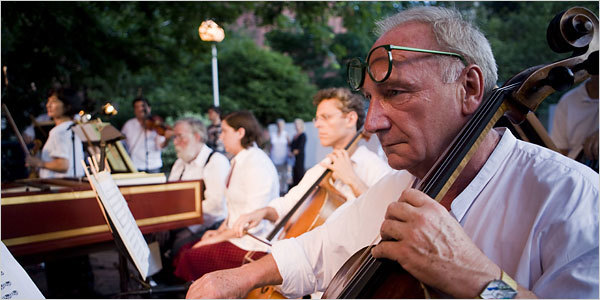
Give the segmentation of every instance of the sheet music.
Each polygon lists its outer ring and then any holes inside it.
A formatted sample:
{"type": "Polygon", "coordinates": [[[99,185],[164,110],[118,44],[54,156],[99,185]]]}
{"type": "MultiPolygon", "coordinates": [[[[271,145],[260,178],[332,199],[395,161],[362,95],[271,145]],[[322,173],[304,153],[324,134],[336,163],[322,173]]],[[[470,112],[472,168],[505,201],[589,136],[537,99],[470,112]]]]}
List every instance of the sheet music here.
{"type": "Polygon", "coordinates": [[[1,293],[2,299],[46,299],[26,272],[15,259],[4,244],[0,241],[0,271],[1,293]]]}
{"type": "Polygon", "coordinates": [[[93,176],[89,177],[90,181],[94,186],[102,203],[106,210],[124,244],[133,260],[136,267],[142,276],[144,281],[148,275],[150,251],[139,228],[136,223],[134,218],[123,196],[108,171],[104,171],[97,173],[97,179],[93,176]]]}

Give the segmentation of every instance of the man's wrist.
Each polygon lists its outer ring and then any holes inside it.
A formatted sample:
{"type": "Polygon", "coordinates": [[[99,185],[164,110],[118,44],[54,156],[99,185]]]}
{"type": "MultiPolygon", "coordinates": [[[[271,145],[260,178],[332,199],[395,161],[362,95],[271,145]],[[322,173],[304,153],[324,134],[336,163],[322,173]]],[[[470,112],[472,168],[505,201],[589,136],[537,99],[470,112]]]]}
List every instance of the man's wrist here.
{"type": "Polygon", "coordinates": [[[493,280],[488,283],[480,293],[477,298],[484,299],[514,299],[517,295],[517,290],[518,286],[517,282],[513,279],[505,272],[502,269],[500,279],[493,280]]]}

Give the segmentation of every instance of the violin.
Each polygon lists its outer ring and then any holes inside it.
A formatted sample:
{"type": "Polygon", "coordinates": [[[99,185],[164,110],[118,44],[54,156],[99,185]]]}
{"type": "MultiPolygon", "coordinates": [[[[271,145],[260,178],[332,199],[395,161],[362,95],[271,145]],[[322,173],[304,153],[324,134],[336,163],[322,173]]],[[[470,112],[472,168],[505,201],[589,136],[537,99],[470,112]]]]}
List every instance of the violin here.
{"type": "MultiPolygon", "coordinates": [[[[525,119],[528,112],[535,110],[547,96],[558,90],[565,90],[582,81],[592,74],[598,74],[598,18],[590,11],[584,8],[575,7],[558,14],[550,23],[547,32],[547,40],[552,50],[561,53],[572,51],[572,57],[552,63],[529,68],[516,75],[500,88],[494,89],[461,130],[444,153],[419,183],[416,188],[439,202],[445,195],[468,161],[470,157],[476,150],[480,140],[489,132],[501,116],[506,115],[512,122],[519,123],[525,119]]],[[[427,298],[444,296],[419,281],[406,271],[397,263],[389,260],[375,259],[371,254],[371,245],[353,255],[341,268],[332,280],[322,298],[427,298]]]]}
{"type": "Polygon", "coordinates": [[[149,115],[144,121],[144,128],[150,130],[156,131],[157,133],[158,134],[162,136],[166,136],[168,130],[172,131],[174,129],[173,128],[165,124],[163,118],[157,115],[149,115]]]}

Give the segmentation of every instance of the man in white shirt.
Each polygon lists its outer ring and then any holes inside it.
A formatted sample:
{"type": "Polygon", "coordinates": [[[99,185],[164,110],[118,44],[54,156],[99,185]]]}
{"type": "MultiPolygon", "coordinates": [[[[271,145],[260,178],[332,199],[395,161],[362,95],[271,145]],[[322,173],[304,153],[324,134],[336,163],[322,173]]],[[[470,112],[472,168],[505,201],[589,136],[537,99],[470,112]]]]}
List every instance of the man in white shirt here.
{"type": "Polygon", "coordinates": [[[333,151],[324,160],[307,171],[300,182],[285,195],[270,202],[267,206],[241,216],[235,223],[233,227],[239,237],[244,235],[245,231],[258,225],[264,219],[274,222],[279,222],[293,207],[327,169],[332,169],[335,180],[332,185],[346,198],[346,202],[352,201],[389,172],[391,168],[374,153],[369,150],[363,145],[358,146],[354,152],[350,154],[344,149],[356,135],[359,129],[363,126],[365,116],[363,100],[359,95],[352,94],[349,89],[341,88],[330,88],[319,91],[313,98],[313,102],[317,109],[314,124],[318,131],[321,145],[325,147],[332,147],[333,151]]]}
{"type": "Polygon", "coordinates": [[[582,151],[589,160],[598,160],[598,122],[599,78],[597,74],[562,96],[556,108],[553,120],[553,124],[551,136],[556,145],[562,153],[572,158],[576,158],[582,151]]]}
{"type": "Polygon", "coordinates": [[[370,252],[376,258],[386,258],[396,263],[423,283],[449,296],[460,298],[490,297],[505,298],[598,298],[598,174],[550,150],[518,140],[506,129],[494,129],[485,134],[471,158],[439,203],[412,187],[414,180],[423,178],[483,101],[485,93],[490,93],[497,80],[497,70],[489,42],[478,29],[462,19],[459,12],[439,7],[416,7],[401,12],[378,23],[380,35],[368,55],[367,63],[349,73],[353,88],[359,89],[371,103],[364,128],[377,134],[392,167],[397,170],[383,179],[325,224],[295,239],[282,240],[273,245],[272,254],[239,268],[207,274],[191,286],[187,297],[231,298],[244,296],[250,289],[270,284],[282,284],[282,292],[292,297],[325,289],[346,259],[361,248],[382,239],[370,252]],[[489,289],[500,293],[490,296],[489,289]]]}
{"type": "Polygon", "coordinates": [[[149,118],[151,110],[150,104],[147,98],[139,97],[133,100],[132,104],[134,111],[135,117],[127,121],[123,126],[121,131],[126,138],[126,145],[129,154],[135,167],[140,171],[150,173],[156,173],[160,172],[162,165],[161,150],[168,145],[169,139],[164,136],[158,134],[156,130],[146,128],[145,122],[149,118]]]}
{"type": "Polygon", "coordinates": [[[168,181],[194,180],[203,179],[205,187],[202,204],[203,224],[189,226],[186,230],[178,233],[173,248],[175,252],[186,243],[195,240],[200,239],[203,232],[208,229],[216,229],[227,216],[225,197],[225,185],[230,169],[229,161],[224,155],[209,148],[204,142],[207,138],[207,132],[203,123],[195,118],[184,118],[176,122],[174,128],[174,144],[178,158],[173,165],[168,181]]]}

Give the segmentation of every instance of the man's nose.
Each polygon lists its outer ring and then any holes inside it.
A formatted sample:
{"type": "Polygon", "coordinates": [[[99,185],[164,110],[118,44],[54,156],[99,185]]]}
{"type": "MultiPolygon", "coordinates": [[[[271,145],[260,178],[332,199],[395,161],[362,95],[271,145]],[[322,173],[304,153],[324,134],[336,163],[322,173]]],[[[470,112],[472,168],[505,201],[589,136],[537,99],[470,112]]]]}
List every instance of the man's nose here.
{"type": "Polygon", "coordinates": [[[370,102],[369,108],[367,114],[365,122],[364,129],[369,132],[374,133],[380,130],[384,130],[390,128],[390,123],[385,114],[384,108],[379,100],[373,97],[370,102]]]}

